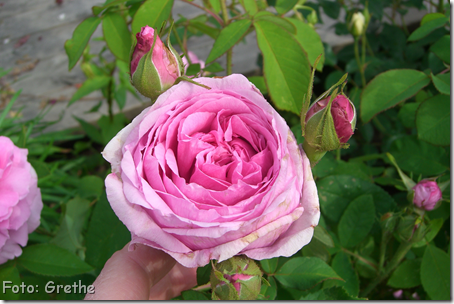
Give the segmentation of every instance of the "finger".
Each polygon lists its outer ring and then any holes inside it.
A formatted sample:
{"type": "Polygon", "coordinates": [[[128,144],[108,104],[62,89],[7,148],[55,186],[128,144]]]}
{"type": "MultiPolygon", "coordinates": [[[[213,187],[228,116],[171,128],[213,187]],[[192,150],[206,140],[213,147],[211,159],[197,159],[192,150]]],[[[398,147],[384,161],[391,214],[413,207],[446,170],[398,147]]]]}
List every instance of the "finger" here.
{"type": "Polygon", "coordinates": [[[180,295],[182,291],[189,289],[197,285],[197,268],[187,268],[178,263],[177,262],[170,272],[165,276],[155,285],[151,288],[150,293],[149,300],[168,300],[180,295]]]}
{"type": "Polygon", "coordinates": [[[93,284],[95,293],[91,294],[87,294],[85,300],[148,300],[151,287],[156,284],[172,269],[175,264],[175,260],[164,252],[145,245],[135,244],[135,250],[128,252],[129,243],[121,250],[116,252],[112,256],[106,263],[100,274],[93,284]]]}

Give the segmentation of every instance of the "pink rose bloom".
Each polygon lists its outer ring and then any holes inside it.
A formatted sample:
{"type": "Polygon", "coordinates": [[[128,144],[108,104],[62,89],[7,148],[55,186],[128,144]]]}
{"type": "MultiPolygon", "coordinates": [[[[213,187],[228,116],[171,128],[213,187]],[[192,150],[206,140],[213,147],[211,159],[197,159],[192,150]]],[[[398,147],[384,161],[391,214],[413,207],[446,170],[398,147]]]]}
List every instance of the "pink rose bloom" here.
{"type": "Polygon", "coordinates": [[[440,189],[435,181],[426,180],[422,180],[417,184],[413,187],[414,193],[413,203],[418,207],[427,210],[432,210],[441,199],[442,197],[442,193],[440,189]]]}
{"type": "Polygon", "coordinates": [[[154,105],[146,109],[110,141],[103,152],[104,158],[112,164],[112,173],[106,177],[106,190],[108,199],[115,213],[131,232],[132,238],[131,244],[140,243],[165,251],[185,267],[205,266],[212,259],[222,261],[242,253],[255,260],[292,255],[310,241],[320,216],[318,196],[309,161],[303,151],[299,148],[293,135],[286,123],[263,97],[257,88],[241,75],[231,75],[222,79],[200,78],[194,80],[209,87],[211,90],[186,82],[179,83],[158,97],[154,105]]]}
{"type": "MultiPolygon", "coordinates": [[[[349,99],[342,95],[337,95],[334,99],[331,106],[331,111],[337,136],[338,136],[340,143],[346,143],[350,139],[353,134],[356,123],[356,116],[355,109],[349,99]]],[[[313,116],[328,106],[330,96],[313,104],[308,111],[306,118],[306,122],[313,116]]]]}
{"type": "Polygon", "coordinates": [[[20,246],[24,247],[27,243],[28,239],[28,234],[34,231],[40,225],[40,214],[43,207],[40,190],[37,186],[37,174],[33,168],[27,160],[28,149],[23,149],[16,147],[10,139],[0,135],[0,243],[0,264],[21,255],[22,251],[20,246]]]}
{"type": "MultiPolygon", "coordinates": [[[[194,64],[200,63],[200,67],[202,70],[205,66],[205,62],[199,59],[196,54],[190,51],[187,52],[187,53],[193,65],[194,64]]],[[[182,60],[184,67],[184,73],[186,73],[189,63],[185,55],[183,58],[182,56],[182,60]]]]}

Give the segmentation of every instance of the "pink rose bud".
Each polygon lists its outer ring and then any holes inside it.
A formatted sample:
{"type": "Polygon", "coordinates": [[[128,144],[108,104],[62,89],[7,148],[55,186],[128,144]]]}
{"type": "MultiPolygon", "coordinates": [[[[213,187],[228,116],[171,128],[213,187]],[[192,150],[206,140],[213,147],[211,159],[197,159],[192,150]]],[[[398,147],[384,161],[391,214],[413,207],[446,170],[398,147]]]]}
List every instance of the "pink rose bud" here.
{"type": "Polygon", "coordinates": [[[155,38],[155,30],[148,26],[141,28],[141,32],[136,34],[137,42],[134,48],[131,59],[130,71],[132,83],[140,93],[147,97],[154,99],[173,85],[178,77],[182,76],[183,64],[180,57],[170,44],[168,39],[166,46],[157,35],[155,38]]]}
{"type": "Polygon", "coordinates": [[[259,268],[254,261],[243,256],[236,256],[216,265],[212,272],[210,281],[212,286],[212,298],[215,300],[256,300],[260,292],[261,286],[262,274],[259,268]]]}
{"type": "MultiPolygon", "coordinates": [[[[334,98],[331,108],[331,113],[334,123],[335,130],[340,143],[346,143],[354,133],[354,131],[356,124],[356,113],[355,108],[353,104],[348,98],[343,95],[339,95],[334,98]]],[[[317,114],[321,114],[322,110],[326,108],[329,102],[330,97],[328,97],[315,103],[309,108],[306,118],[306,122],[309,123],[310,119],[317,114]]]]}
{"type": "Polygon", "coordinates": [[[418,207],[427,210],[427,211],[432,210],[441,199],[442,197],[442,193],[439,187],[435,181],[426,180],[422,180],[417,184],[413,187],[414,192],[413,203],[418,207]]]}
{"type": "Polygon", "coordinates": [[[305,139],[303,147],[309,158],[312,164],[316,164],[326,151],[336,150],[343,147],[347,147],[347,142],[353,134],[356,124],[356,111],[354,105],[348,98],[341,94],[334,97],[330,96],[314,103],[308,110],[305,121],[305,139]],[[332,99],[331,106],[329,112],[329,107],[330,99],[332,99]]]}
{"type": "Polygon", "coordinates": [[[23,149],[16,147],[10,139],[0,135],[0,264],[19,256],[23,253],[21,247],[26,246],[28,239],[28,234],[34,231],[40,225],[40,216],[43,205],[40,190],[37,186],[37,174],[33,168],[27,160],[28,149],[23,149]]]}

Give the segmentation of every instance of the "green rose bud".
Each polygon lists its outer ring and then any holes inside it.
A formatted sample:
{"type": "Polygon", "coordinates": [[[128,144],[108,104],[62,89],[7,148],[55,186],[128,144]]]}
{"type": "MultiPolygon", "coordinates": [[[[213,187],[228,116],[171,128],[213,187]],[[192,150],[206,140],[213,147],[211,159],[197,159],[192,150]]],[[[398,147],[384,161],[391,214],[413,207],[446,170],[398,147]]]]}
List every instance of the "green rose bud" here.
{"type": "Polygon", "coordinates": [[[365,30],[366,20],[365,21],[365,17],[362,12],[358,12],[354,13],[349,24],[349,29],[353,36],[356,37],[361,36],[365,30]]]}
{"type": "Polygon", "coordinates": [[[212,298],[215,300],[256,300],[260,292],[262,277],[262,273],[260,269],[254,261],[244,256],[234,256],[234,257],[215,265],[212,271],[210,280],[212,288],[212,298]]]}

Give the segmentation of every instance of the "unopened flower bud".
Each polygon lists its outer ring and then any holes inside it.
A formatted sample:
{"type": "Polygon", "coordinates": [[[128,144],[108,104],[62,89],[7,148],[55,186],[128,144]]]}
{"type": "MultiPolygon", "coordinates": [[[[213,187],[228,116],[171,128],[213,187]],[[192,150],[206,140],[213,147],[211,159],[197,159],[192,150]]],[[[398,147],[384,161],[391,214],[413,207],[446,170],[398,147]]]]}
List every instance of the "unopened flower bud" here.
{"type": "Polygon", "coordinates": [[[212,288],[212,298],[219,300],[256,300],[260,292],[261,286],[262,274],[260,269],[253,260],[243,256],[235,256],[216,265],[211,274],[210,280],[212,288]]]}
{"type": "Polygon", "coordinates": [[[365,30],[365,26],[366,22],[365,17],[362,12],[357,12],[352,15],[352,16],[351,20],[349,24],[349,29],[353,36],[356,37],[362,35],[365,30]]]}
{"type": "Polygon", "coordinates": [[[414,194],[413,198],[413,202],[416,206],[420,208],[428,211],[433,210],[442,197],[442,193],[439,187],[435,181],[427,180],[422,180],[413,187],[414,194]]]}
{"type": "Polygon", "coordinates": [[[307,16],[307,20],[309,24],[313,26],[314,25],[318,22],[317,12],[316,14],[315,10],[312,10],[310,14],[307,16]]]}
{"type": "Polygon", "coordinates": [[[158,36],[155,37],[155,30],[149,26],[145,26],[136,34],[137,42],[132,53],[130,69],[131,79],[133,84],[139,92],[145,96],[153,99],[171,87],[175,83],[176,79],[182,75],[183,65],[180,57],[177,52],[173,49],[169,42],[166,47],[158,36]]]}
{"type": "Polygon", "coordinates": [[[327,107],[331,97],[326,98],[314,103],[309,109],[306,116],[305,139],[308,143],[310,145],[320,151],[328,151],[337,149],[343,146],[350,138],[353,135],[356,124],[356,111],[354,105],[348,98],[341,94],[335,97],[332,101],[330,111],[327,107]]]}
{"type": "Polygon", "coordinates": [[[416,242],[421,241],[424,237],[426,233],[427,228],[424,222],[422,222],[420,217],[412,214],[413,215],[407,215],[400,219],[399,223],[396,230],[397,234],[401,240],[407,242],[411,241],[412,242],[416,242]]]}

